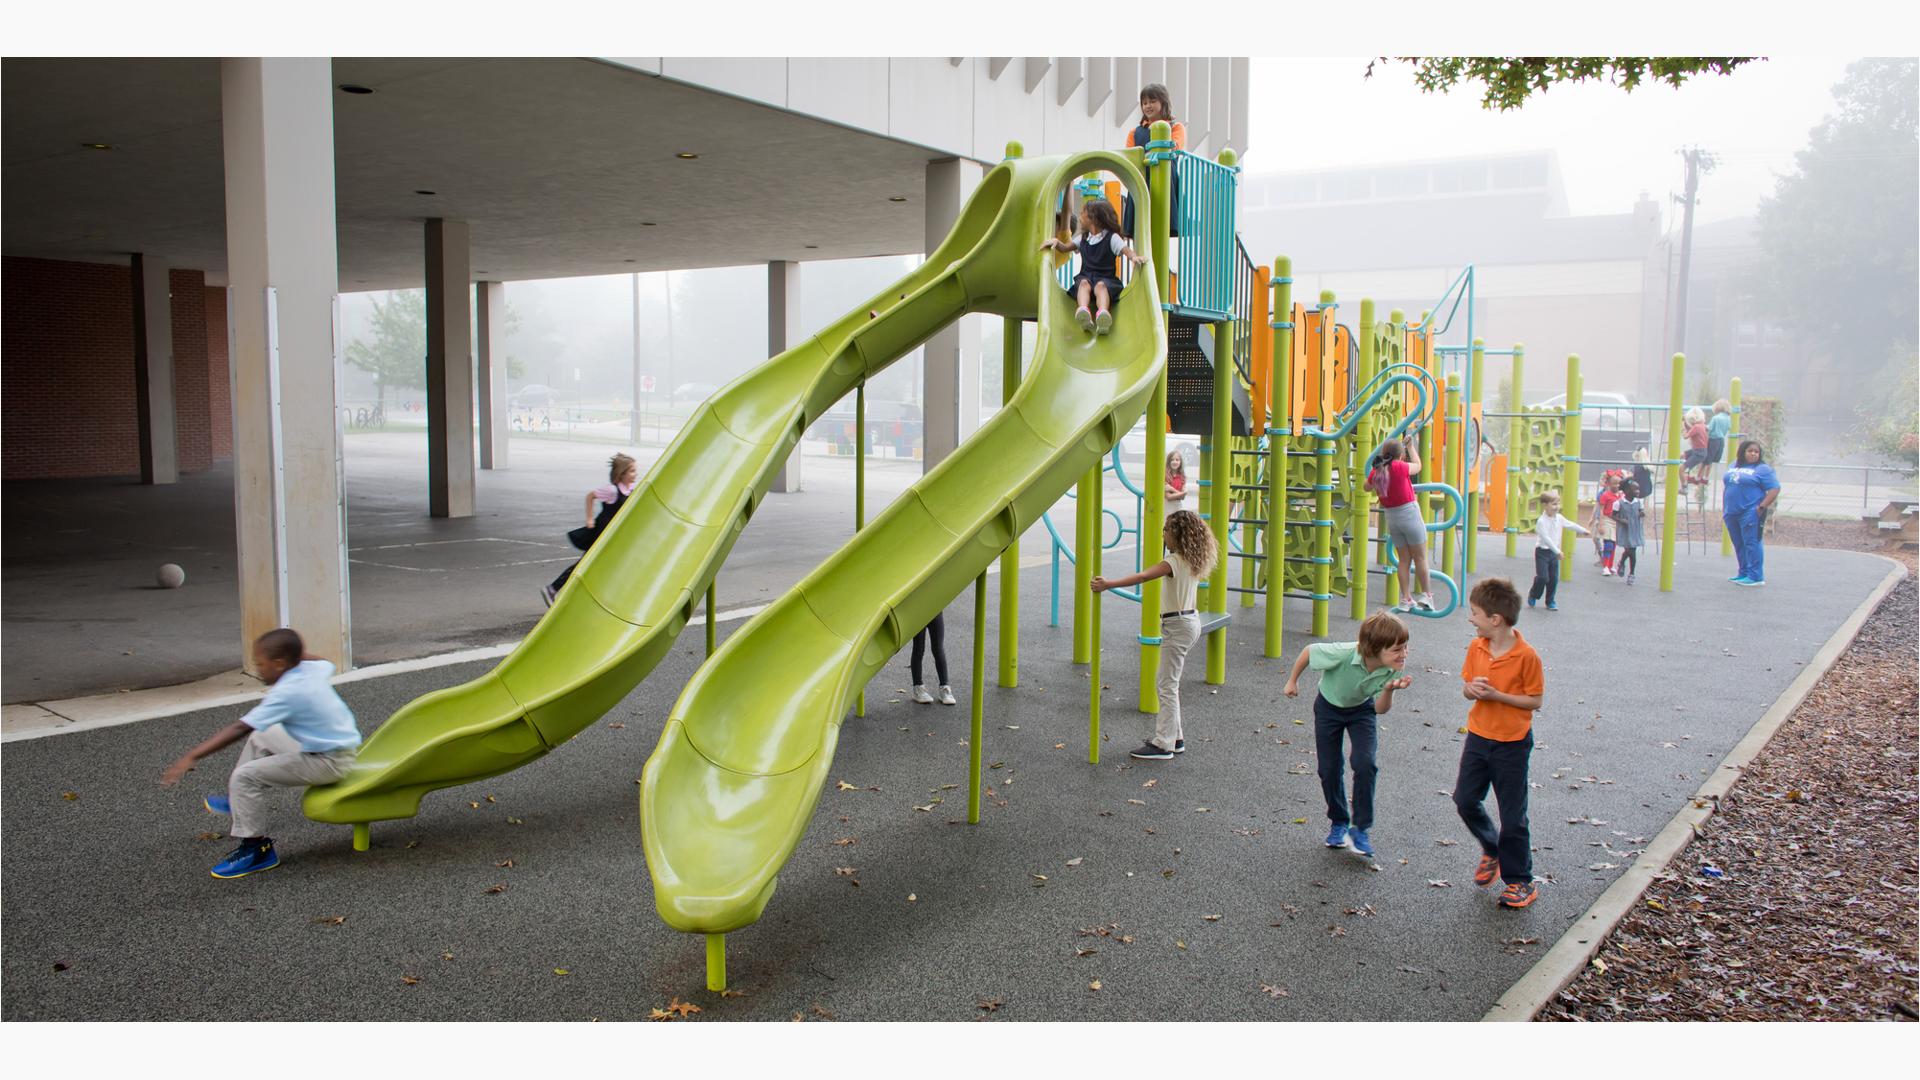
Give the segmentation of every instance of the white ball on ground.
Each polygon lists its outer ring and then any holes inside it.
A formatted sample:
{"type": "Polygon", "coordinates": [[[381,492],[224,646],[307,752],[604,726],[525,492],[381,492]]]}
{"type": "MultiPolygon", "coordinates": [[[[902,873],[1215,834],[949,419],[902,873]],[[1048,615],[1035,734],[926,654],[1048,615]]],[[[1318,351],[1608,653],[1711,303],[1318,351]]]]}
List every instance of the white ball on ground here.
{"type": "Polygon", "coordinates": [[[186,577],[183,568],[176,564],[168,563],[161,566],[157,573],[157,580],[160,587],[169,589],[178,588],[184,584],[186,577]]]}

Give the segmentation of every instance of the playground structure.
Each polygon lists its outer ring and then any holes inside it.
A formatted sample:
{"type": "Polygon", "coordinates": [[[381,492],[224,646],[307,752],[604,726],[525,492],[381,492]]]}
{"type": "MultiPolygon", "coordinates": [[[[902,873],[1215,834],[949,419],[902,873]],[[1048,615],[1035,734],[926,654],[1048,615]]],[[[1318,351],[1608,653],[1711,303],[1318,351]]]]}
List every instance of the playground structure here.
{"type": "MultiPolygon", "coordinates": [[[[597,720],[656,667],[705,597],[707,660],[683,689],[640,779],[642,841],[660,915],[673,928],[706,936],[709,988],[725,987],[725,936],[758,921],[817,806],[846,714],[865,715],[864,686],[971,581],[975,604],[968,821],[980,820],[987,569],[1000,560],[999,685],[1018,685],[1018,537],[1044,521],[1058,558],[1074,562],[1074,661],[1090,666],[1088,762],[1100,760],[1102,604],[1087,585],[1102,567],[1103,472],[1116,470],[1136,500],[1137,567],[1160,561],[1164,500],[1158,474],[1169,430],[1202,435],[1197,501],[1223,552],[1201,595],[1206,683],[1225,682],[1228,593],[1265,597],[1264,656],[1279,657],[1286,598],[1311,601],[1313,634],[1325,635],[1338,596],[1361,618],[1376,574],[1392,604],[1399,590],[1363,474],[1386,438],[1418,438],[1430,472],[1416,488],[1429,532],[1441,538],[1433,574],[1447,592],[1433,619],[1454,611],[1473,561],[1482,501],[1512,545],[1532,499],[1559,473],[1571,507],[1580,469],[1578,409],[1515,415],[1512,460],[1490,463],[1504,497],[1485,501],[1478,467],[1483,345],[1439,346],[1462,301],[1472,313],[1472,267],[1418,323],[1360,301],[1357,328],[1340,323],[1334,295],[1295,304],[1289,260],[1256,269],[1234,236],[1234,154],[1213,162],[1174,150],[1163,124],[1146,147],[1026,160],[1017,143],[983,179],[948,237],[919,268],[804,343],[740,377],[700,406],[525,640],[490,673],[410,702],[373,733],[346,779],[307,791],[305,810],[313,820],[353,825],[355,849],[368,848],[371,822],[413,816],[426,792],[498,775],[539,758],[597,720]],[[972,311],[1002,316],[1006,341],[1003,409],[871,522],[865,511],[866,438],[857,438],[855,537],[715,649],[713,580],[807,426],[851,394],[857,433],[866,431],[866,381],[948,323],[972,311]],[[1038,249],[1071,195],[1133,193],[1151,270],[1129,276],[1107,336],[1079,330],[1057,267],[1038,249]],[[1136,487],[1120,465],[1119,442],[1144,416],[1149,481],[1136,487]],[[1046,513],[1071,487],[1078,513],[1070,551],[1046,513]],[[1022,323],[1039,327],[1032,365],[1022,365],[1022,323]]],[[[1156,712],[1161,581],[1125,597],[1139,604],[1139,709],[1156,712]]],[[[1662,589],[1670,591],[1681,357],[1675,358],[1662,589]]],[[[1578,358],[1569,359],[1569,402],[1578,402],[1578,358]]],[[[1516,401],[1524,349],[1514,347],[1516,401]]]]}

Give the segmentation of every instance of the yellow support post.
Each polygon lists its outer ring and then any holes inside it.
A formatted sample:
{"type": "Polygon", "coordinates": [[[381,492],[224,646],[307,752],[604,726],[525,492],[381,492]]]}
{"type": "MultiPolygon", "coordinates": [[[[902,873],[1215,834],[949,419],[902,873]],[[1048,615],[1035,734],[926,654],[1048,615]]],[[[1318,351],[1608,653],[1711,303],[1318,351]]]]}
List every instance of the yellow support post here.
{"type": "MultiPolygon", "coordinates": [[[[855,530],[857,534],[864,526],[866,425],[865,427],[865,384],[863,378],[856,386],[856,412],[855,431],[856,453],[855,530]]],[[[864,685],[856,695],[855,716],[862,719],[867,715],[864,685]]]]}
{"type": "MultiPolygon", "coordinates": [[[[1443,413],[1444,421],[1449,427],[1445,440],[1445,459],[1441,468],[1443,482],[1457,491],[1461,490],[1461,470],[1463,461],[1461,433],[1465,426],[1461,408],[1461,382],[1458,372],[1447,373],[1444,389],[1443,413]]],[[[1448,529],[1442,535],[1442,549],[1439,564],[1458,581],[1464,580],[1458,561],[1460,554],[1456,530],[1448,529]]]]}
{"type": "Polygon", "coordinates": [[[724,933],[708,933],[706,937],[706,951],[707,971],[706,984],[709,991],[718,992],[726,990],[726,954],[724,933]]]}
{"type": "MultiPolygon", "coordinates": [[[[1576,355],[1568,355],[1565,399],[1566,425],[1563,454],[1562,512],[1571,522],[1578,517],[1578,484],[1580,467],[1582,411],[1583,385],[1580,374],[1580,358],[1576,355]]],[[[1570,579],[1574,562],[1576,532],[1571,527],[1563,529],[1561,578],[1570,579]]]]}
{"type": "MultiPolygon", "coordinates": [[[[1510,419],[1510,428],[1507,477],[1506,556],[1510,559],[1515,557],[1518,534],[1520,478],[1525,462],[1522,454],[1528,429],[1526,418],[1520,414],[1524,412],[1522,391],[1524,371],[1524,345],[1516,342],[1512,349],[1512,410],[1516,415],[1510,419]]],[[[1569,514],[1577,514],[1577,507],[1564,508],[1569,514]]]]}
{"type": "MultiPolygon", "coordinates": [[[[1739,430],[1741,423],[1742,384],[1740,378],[1735,377],[1730,380],[1729,402],[1731,407],[1729,431],[1723,449],[1726,463],[1736,463],[1736,450],[1738,442],[1744,435],[1739,430]]],[[[1721,552],[1723,557],[1731,556],[1733,552],[1730,532],[1726,528],[1723,516],[1721,552]]]]}
{"type": "Polygon", "coordinates": [[[1466,497],[1465,538],[1465,571],[1469,574],[1477,572],[1477,540],[1479,529],[1481,500],[1488,495],[1481,491],[1478,480],[1480,445],[1485,438],[1484,401],[1483,379],[1484,375],[1485,341],[1475,337],[1471,343],[1469,370],[1469,400],[1466,412],[1468,416],[1480,416],[1481,430],[1474,432],[1463,432],[1463,444],[1469,466],[1474,472],[1466,497]]]}
{"type": "Polygon", "coordinates": [[[353,834],[352,845],[354,851],[364,852],[370,850],[370,823],[361,823],[352,825],[353,834]]]}
{"type": "MultiPolygon", "coordinates": [[[[998,685],[1004,688],[1016,687],[1018,682],[1019,620],[1019,566],[1020,536],[1014,535],[1000,559],[998,685]]],[[[1015,318],[1003,319],[1003,408],[1011,404],[1021,378],[1022,358],[1022,321],[1015,318]]]]}
{"type": "Polygon", "coordinates": [[[979,822],[982,771],[985,657],[986,576],[984,572],[975,581],[973,653],[970,712],[968,821],[971,825],[979,822]]]}
{"type": "Polygon", "coordinates": [[[1288,504],[1290,494],[1287,489],[1288,456],[1293,430],[1291,373],[1293,340],[1291,260],[1283,256],[1274,261],[1272,280],[1275,298],[1271,308],[1273,327],[1269,385],[1270,414],[1266,431],[1268,442],[1268,521],[1265,553],[1266,581],[1263,655],[1269,659],[1282,656],[1288,504]]]}
{"type": "MultiPolygon", "coordinates": [[[[1342,482],[1350,501],[1350,525],[1352,533],[1349,543],[1350,564],[1349,577],[1350,617],[1357,622],[1365,617],[1368,603],[1369,545],[1371,541],[1372,500],[1362,475],[1366,467],[1366,455],[1372,451],[1374,427],[1370,408],[1360,413],[1348,441],[1348,468],[1342,482]]],[[[1350,407],[1358,406],[1360,393],[1372,379],[1376,363],[1375,334],[1375,305],[1372,299],[1362,298],[1359,328],[1359,364],[1349,379],[1350,407]]]]}
{"type": "Polygon", "coordinates": [[[706,614],[705,625],[705,648],[707,657],[711,657],[715,651],[716,643],[716,632],[715,623],[717,582],[717,578],[710,582],[706,592],[705,603],[706,614]]]}
{"type": "MultiPolygon", "coordinates": [[[[1102,608],[1100,595],[1093,594],[1088,588],[1088,621],[1091,650],[1089,659],[1090,702],[1088,759],[1090,764],[1098,764],[1100,747],[1101,670],[1100,628],[1102,608]]],[[[1094,520],[1098,521],[1102,513],[1101,466],[1096,462],[1090,473],[1090,482],[1085,484],[1089,492],[1090,507],[1094,520]]],[[[1088,553],[1089,579],[1100,574],[1102,555],[1102,547],[1096,542],[1088,553]]]]}
{"type": "Polygon", "coordinates": [[[1099,548],[1100,535],[1099,522],[1089,514],[1094,502],[1094,494],[1101,481],[1101,467],[1096,461],[1090,478],[1083,476],[1076,489],[1075,555],[1074,566],[1074,625],[1073,664],[1088,664],[1091,658],[1089,627],[1091,596],[1089,585],[1092,574],[1092,553],[1099,548]]]}
{"type": "Polygon", "coordinates": [[[1663,498],[1662,545],[1659,587],[1660,592],[1673,592],[1676,527],[1676,520],[1679,513],[1681,444],[1680,440],[1684,398],[1685,356],[1677,352],[1671,359],[1672,368],[1666,446],[1666,461],[1663,471],[1663,498]]]}

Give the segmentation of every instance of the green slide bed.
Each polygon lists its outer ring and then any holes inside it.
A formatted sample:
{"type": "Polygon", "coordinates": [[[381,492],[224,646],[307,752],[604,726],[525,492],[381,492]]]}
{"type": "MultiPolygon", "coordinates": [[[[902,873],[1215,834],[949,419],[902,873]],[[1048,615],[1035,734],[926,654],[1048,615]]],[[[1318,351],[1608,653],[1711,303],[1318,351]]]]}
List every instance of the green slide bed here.
{"type": "MultiPolygon", "coordinates": [[[[728,638],[684,689],[643,772],[640,797],[643,844],[661,918],[679,930],[719,935],[757,921],[774,890],[779,872],[805,831],[829,772],[841,724],[854,697],[912,635],[990,565],[1006,546],[1089,470],[1143,414],[1166,361],[1165,331],[1153,275],[1143,268],[1116,307],[1112,334],[1097,338],[1075,325],[1073,307],[1038,247],[1050,233],[1052,208],[1071,179],[1104,168],[1120,175],[1142,204],[1140,233],[1147,236],[1144,185],[1131,155],[1099,152],[1062,158],[1006,161],[987,174],[951,235],[878,321],[830,329],[821,342],[845,341],[841,349],[804,365],[812,381],[787,390],[810,415],[848,391],[860,375],[967,310],[1038,320],[1038,346],[1014,400],[802,582],[728,638]]],[[[580,696],[597,710],[603,697],[585,689],[580,696]]],[[[602,574],[612,568],[606,551],[595,551],[602,574]]]]}

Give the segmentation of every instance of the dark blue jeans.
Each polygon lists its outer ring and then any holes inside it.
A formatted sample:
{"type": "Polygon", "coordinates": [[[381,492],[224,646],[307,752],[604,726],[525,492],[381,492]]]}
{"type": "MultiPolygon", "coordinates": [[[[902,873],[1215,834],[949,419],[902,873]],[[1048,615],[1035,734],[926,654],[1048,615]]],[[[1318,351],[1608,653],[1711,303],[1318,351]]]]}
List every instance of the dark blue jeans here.
{"type": "Polygon", "coordinates": [[[1762,527],[1758,510],[1751,509],[1741,513],[1726,515],[1724,519],[1737,560],[1739,576],[1751,581],[1764,581],[1764,553],[1762,539],[1762,527]]]}
{"type": "Polygon", "coordinates": [[[1529,603],[1539,600],[1544,592],[1545,601],[1550,606],[1554,605],[1560,570],[1561,558],[1550,549],[1542,546],[1536,546],[1534,551],[1535,561],[1535,575],[1528,594],[1529,603]]]}
{"type": "Polygon", "coordinates": [[[1453,796],[1461,818],[1487,855],[1498,855],[1502,879],[1508,884],[1532,881],[1530,834],[1527,818],[1528,794],[1528,767],[1533,741],[1530,731],[1521,741],[1498,742],[1470,732],[1465,739],[1453,796]],[[1483,804],[1490,787],[1497,800],[1501,823],[1497,831],[1483,804]]]}
{"type": "Polygon", "coordinates": [[[1327,807],[1327,816],[1333,824],[1368,830],[1373,825],[1376,776],[1377,720],[1374,703],[1371,698],[1354,707],[1344,708],[1332,704],[1323,696],[1316,694],[1314,705],[1315,729],[1318,770],[1327,807]],[[1353,774],[1353,800],[1350,814],[1345,788],[1343,763],[1341,757],[1343,737],[1351,740],[1351,763],[1353,774]]]}

